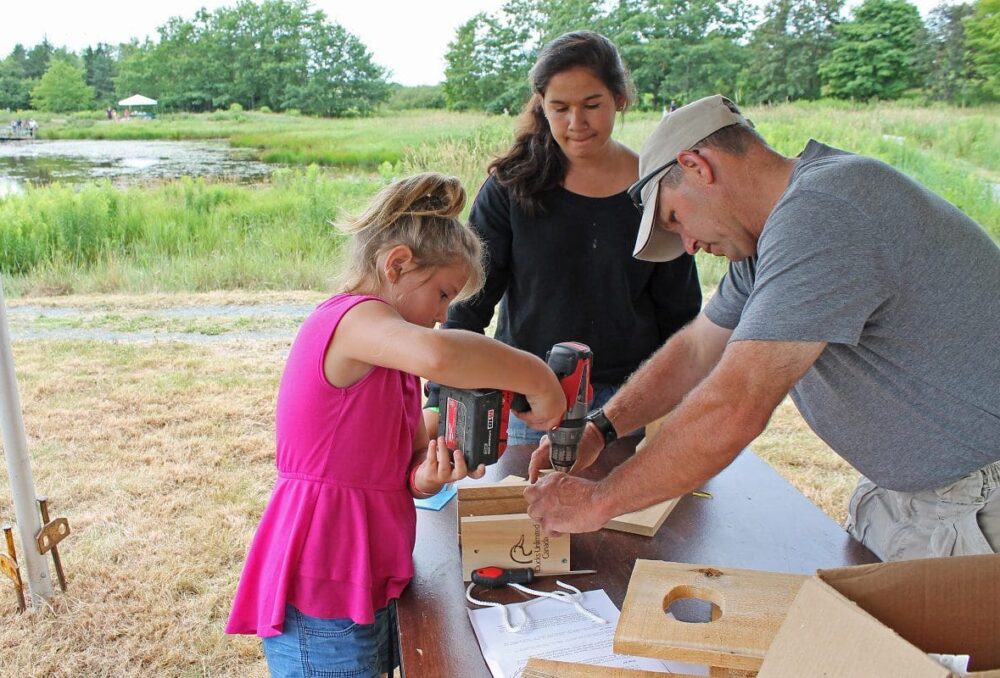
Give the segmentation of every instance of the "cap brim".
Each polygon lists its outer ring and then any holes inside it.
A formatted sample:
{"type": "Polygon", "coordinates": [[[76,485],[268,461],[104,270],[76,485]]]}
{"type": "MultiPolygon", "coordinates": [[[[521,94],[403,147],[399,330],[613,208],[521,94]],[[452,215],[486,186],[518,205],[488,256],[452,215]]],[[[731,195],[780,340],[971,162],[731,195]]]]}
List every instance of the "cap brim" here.
{"type": "Polygon", "coordinates": [[[650,199],[644,202],[644,208],[633,254],[636,259],[653,262],[664,262],[674,260],[686,252],[679,236],[656,226],[654,222],[659,195],[658,182],[651,182],[654,187],[653,193],[650,199]]]}

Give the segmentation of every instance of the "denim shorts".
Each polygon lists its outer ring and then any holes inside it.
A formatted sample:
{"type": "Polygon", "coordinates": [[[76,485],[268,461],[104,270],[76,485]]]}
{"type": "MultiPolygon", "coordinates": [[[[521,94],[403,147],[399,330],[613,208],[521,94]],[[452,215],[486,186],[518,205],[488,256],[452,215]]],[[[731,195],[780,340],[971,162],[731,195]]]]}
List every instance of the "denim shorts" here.
{"type": "MultiPolygon", "coordinates": [[[[518,445],[531,444],[537,446],[545,432],[528,427],[521,419],[511,414],[508,425],[508,445],[518,445]]],[[[590,410],[605,405],[618,390],[620,386],[605,384],[593,384],[594,395],[590,410]]]]}
{"type": "Polygon", "coordinates": [[[387,607],[377,610],[373,624],[359,624],[348,618],[338,619],[323,619],[306,615],[290,604],[286,605],[283,634],[263,639],[263,647],[271,677],[278,678],[375,678],[383,674],[391,674],[398,665],[395,610],[395,601],[391,601],[387,607]]]}
{"type": "Polygon", "coordinates": [[[899,492],[880,487],[865,477],[861,477],[850,500],[848,518],[845,526],[848,532],[883,560],[899,560],[958,555],[986,554],[1000,552],[1000,460],[944,487],[916,492],[899,492]]]}

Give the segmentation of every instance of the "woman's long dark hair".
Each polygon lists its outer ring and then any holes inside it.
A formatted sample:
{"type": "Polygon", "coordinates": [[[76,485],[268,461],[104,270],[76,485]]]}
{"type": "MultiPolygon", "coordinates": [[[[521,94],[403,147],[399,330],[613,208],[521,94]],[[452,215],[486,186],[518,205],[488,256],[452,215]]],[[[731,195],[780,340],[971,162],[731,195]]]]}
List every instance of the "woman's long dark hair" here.
{"type": "Polygon", "coordinates": [[[544,46],[529,74],[532,95],[521,113],[513,145],[505,154],[495,159],[489,166],[489,171],[495,174],[498,182],[508,189],[516,203],[527,213],[533,215],[543,211],[542,197],[544,193],[560,185],[564,180],[567,169],[567,159],[551,134],[542,103],[544,93],[552,77],[568,70],[580,67],[588,69],[611,91],[617,100],[623,101],[623,112],[634,99],[634,91],[630,77],[614,44],[604,36],[591,31],[577,31],[561,35],[544,46]]]}

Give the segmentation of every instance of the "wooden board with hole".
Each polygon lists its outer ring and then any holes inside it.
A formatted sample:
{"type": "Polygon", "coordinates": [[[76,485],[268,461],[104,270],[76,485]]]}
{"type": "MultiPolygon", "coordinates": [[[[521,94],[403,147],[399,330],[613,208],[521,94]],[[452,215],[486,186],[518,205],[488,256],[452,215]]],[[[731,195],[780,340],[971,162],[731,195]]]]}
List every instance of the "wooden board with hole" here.
{"type": "Polygon", "coordinates": [[[806,576],[799,575],[649,560],[637,560],[630,580],[614,640],[614,652],[747,671],[758,671],[768,648],[806,576]],[[693,598],[711,603],[712,620],[704,623],[691,623],[670,618],[665,611],[675,600],[693,598]]]}
{"type": "MultiPolygon", "coordinates": [[[[530,658],[527,663],[522,673],[518,674],[521,678],[664,678],[665,674],[660,672],[568,662],[537,658],[530,658]]],[[[689,674],[682,674],[670,673],[671,678],[695,678],[689,674]]]]}

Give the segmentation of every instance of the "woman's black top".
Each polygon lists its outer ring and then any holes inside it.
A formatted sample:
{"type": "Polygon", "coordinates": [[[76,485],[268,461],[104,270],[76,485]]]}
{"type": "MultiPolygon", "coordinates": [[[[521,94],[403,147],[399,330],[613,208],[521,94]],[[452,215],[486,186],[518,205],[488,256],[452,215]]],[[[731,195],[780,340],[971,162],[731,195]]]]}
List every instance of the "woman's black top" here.
{"type": "MultiPolygon", "coordinates": [[[[686,254],[671,262],[655,263],[636,260],[632,255],[641,216],[625,193],[596,199],[557,188],[544,197],[545,212],[531,217],[521,210],[493,175],[481,187],[471,210],[470,223],[485,243],[487,276],[484,288],[475,298],[451,305],[444,329],[458,328],[483,333],[490,324],[499,301],[500,313],[495,337],[507,344],[533,353],[543,359],[554,343],[578,340],[594,351],[592,383],[620,385],[637,367],[700,311],[702,297],[694,259],[686,254]]],[[[427,406],[437,406],[437,385],[429,383],[427,406]]]]}

